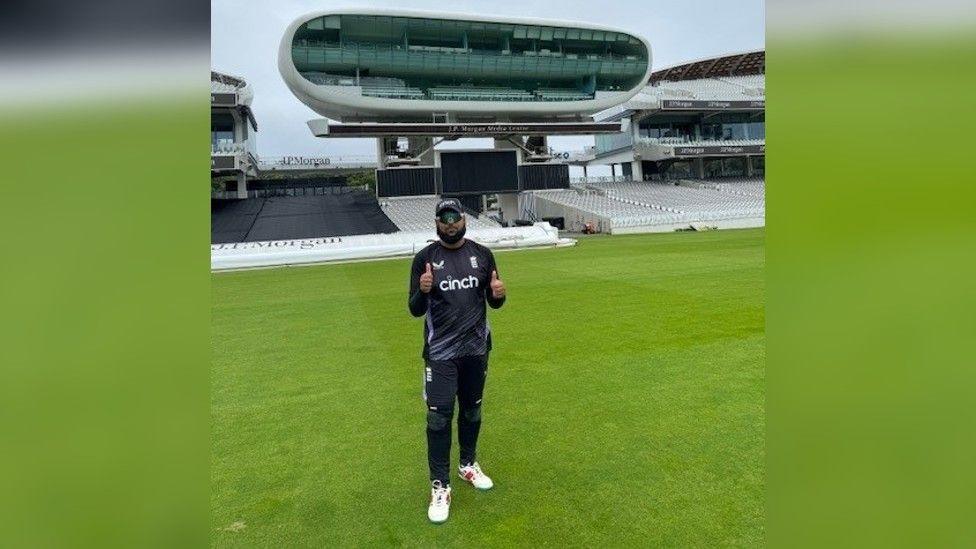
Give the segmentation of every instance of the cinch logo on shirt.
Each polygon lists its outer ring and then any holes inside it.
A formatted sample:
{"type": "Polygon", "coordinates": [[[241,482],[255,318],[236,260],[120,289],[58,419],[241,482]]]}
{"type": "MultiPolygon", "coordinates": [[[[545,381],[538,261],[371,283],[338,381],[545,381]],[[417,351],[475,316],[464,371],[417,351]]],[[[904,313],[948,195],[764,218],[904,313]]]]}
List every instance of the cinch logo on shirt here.
{"type": "Polygon", "coordinates": [[[448,279],[442,280],[439,284],[439,288],[443,291],[477,288],[479,284],[477,277],[470,275],[461,279],[448,279]]]}

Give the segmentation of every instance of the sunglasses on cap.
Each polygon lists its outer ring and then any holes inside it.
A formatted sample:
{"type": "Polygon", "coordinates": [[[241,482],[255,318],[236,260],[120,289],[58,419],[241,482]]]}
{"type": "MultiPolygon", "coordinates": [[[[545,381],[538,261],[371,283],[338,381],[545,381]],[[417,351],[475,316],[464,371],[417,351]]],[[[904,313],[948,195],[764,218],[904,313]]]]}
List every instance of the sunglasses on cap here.
{"type": "Polygon", "coordinates": [[[441,223],[448,224],[456,223],[462,218],[461,214],[451,210],[444,210],[437,218],[441,223]]]}

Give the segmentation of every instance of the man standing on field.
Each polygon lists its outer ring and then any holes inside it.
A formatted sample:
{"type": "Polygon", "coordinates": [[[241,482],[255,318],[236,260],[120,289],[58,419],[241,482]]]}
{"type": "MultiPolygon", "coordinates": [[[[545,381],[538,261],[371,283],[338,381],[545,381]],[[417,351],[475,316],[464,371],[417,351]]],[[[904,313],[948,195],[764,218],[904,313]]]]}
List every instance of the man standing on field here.
{"type": "Polygon", "coordinates": [[[435,223],[439,239],[416,254],[412,265],[408,303],[411,314],[416,317],[425,315],[423,356],[425,363],[423,394],[427,407],[428,462],[432,487],[428,516],[432,522],[441,523],[448,519],[451,496],[449,469],[452,423],[456,399],[458,403],[458,440],[460,448],[459,476],[479,489],[491,489],[494,483],[481,469],[476,459],[476,446],[481,423],[481,404],[491,346],[491,335],[486,316],[486,303],[496,310],[505,302],[506,290],[498,275],[493,253],[487,248],[464,238],[466,222],[459,200],[443,199],[435,207],[435,223]]]}

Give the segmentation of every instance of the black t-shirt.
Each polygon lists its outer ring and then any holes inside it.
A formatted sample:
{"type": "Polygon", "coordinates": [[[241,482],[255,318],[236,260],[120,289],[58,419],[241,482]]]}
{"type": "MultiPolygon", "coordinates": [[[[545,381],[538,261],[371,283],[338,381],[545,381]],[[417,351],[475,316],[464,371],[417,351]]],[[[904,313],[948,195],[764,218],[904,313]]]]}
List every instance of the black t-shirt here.
{"type": "Polygon", "coordinates": [[[494,308],[501,307],[505,298],[493,299],[490,284],[492,271],[498,270],[492,253],[487,247],[466,239],[460,248],[449,249],[437,242],[432,243],[415,255],[411,270],[408,303],[411,313],[415,316],[425,315],[423,357],[432,360],[447,360],[464,356],[485,355],[491,348],[490,326],[486,317],[486,302],[494,308]],[[433,286],[427,295],[419,290],[419,278],[425,272],[427,263],[432,265],[433,286]]]}

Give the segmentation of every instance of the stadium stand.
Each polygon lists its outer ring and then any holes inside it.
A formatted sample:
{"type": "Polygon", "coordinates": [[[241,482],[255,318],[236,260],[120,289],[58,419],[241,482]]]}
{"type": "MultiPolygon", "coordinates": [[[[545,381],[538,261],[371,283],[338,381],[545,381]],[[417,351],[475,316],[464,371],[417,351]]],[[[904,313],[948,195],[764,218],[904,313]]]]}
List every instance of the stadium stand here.
{"type": "Polygon", "coordinates": [[[626,102],[597,113],[594,120],[629,122],[630,129],[616,134],[595,134],[591,160],[582,156],[585,177],[587,167],[608,165],[612,177],[621,176],[634,180],[675,181],[686,179],[704,180],[719,177],[763,178],[765,170],[765,51],[755,51],[695,61],[653,72],[646,86],[626,102]]]}
{"type": "Polygon", "coordinates": [[[597,119],[610,120],[629,111],[654,110],[660,108],[662,100],[715,100],[724,101],[735,100],[756,101],[765,100],[765,51],[758,51],[717,58],[701,60],[655,71],[651,76],[647,85],[625,103],[605,110],[597,115],[597,119]]]}
{"type": "Polygon", "coordinates": [[[646,205],[634,203],[622,200],[616,200],[606,195],[600,194],[594,191],[588,192],[557,190],[550,191],[539,191],[535,192],[537,200],[547,200],[612,220],[615,226],[624,226],[683,221],[676,214],[681,212],[668,212],[653,209],[646,205]]]}
{"type": "Polygon", "coordinates": [[[238,242],[244,242],[264,203],[264,199],[236,200],[211,199],[211,244],[238,242]]]}
{"type": "Polygon", "coordinates": [[[760,145],[766,144],[764,139],[728,139],[724,140],[706,139],[692,140],[687,137],[669,137],[655,138],[639,137],[634,141],[638,144],[645,144],[649,145],[662,144],[673,145],[694,146],[698,145],[702,146],[709,145],[741,146],[760,145]]]}
{"type": "Polygon", "coordinates": [[[716,189],[697,189],[666,183],[644,182],[605,183],[603,188],[611,199],[631,204],[637,204],[667,211],[690,214],[702,221],[721,219],[759,217],[764,216],[764,197],[737,195],[725,192],[712,192],[716,189]]]}
{"type": "Polygon", "coordinates": [[[743,75],[741,76],[728,76],[716,79],[727,83],[742,87],[747,95],[765,96],[765,75],[743,75]]]}
{"type": "Polygon", "coordinates": [[[567,219],[567,228],[574,229],[573,222],[581,223],[597,217],[606,222],[605,230],[612,232],[616,229],[733,220],[765,218],[764,181],[755,177],[723,180],[684,180],[677,184],[656,182],[610,181],[593,180],[574,190],[551,190],[534,192],[530,208],[538,215],[552,215],[559,212],[567,219]]]}
{"type": "Polygon", "coordinates": [[[397,232],[397,227],[381,210],[375,197],[367,191],[356,188],[337,188],[332,192],[322,195],[283,197],[255,198],[240,200],[211,200],[211,240],[213,244],[222,243],[266,241],[397,232]]]}
{"type": "Polygon", "coordinates": [[[663,94],[684,98],[704,100],[755,99],[764,99],[764,84],[761,80],[757,85],[753,80],[739,80],[747,77],[726,77],[724,78],[713,78],[675,82],[665,81],[651,87],[650,94],[659,91],[663,94]]]}
{"type": "MultiPolygon", "coordinates": [[[[379,203],[370,191],[340,187],[317,187],[314,194],[304,193],[293,196],[270,195],[265,197],[236,200],[215,199],[211,201],[211,240],[213,244],[373,234],[386,234],[398,232],[433,231],[433,209],[440,198],[436,196],[404,197],[388,198],[379,203]]],[[[466,208],[468,228],[472,231],[501,228],[500,224],[485,215],[480,216],[466,208]]]]}
{"type": "MultiPolygon", "coordinates": [[[[388,218],[402,231],[434,231],[433,212],[440,196],[427,196],[386,198],[379,204],[388,218]]],[[[467,230],[476,230],[498,228],[502,226],[487,216],[478,216],[466,208],[467,230]]]]}
{"type": "Polygon", "coordinates": [[[764,199],[765,193],[765,181],[760,178],[724,178],[720,179],[690,180],[682,180],[679,184],[689,187],[698,188],[707,188],[730,194],[742,196],[760,198],[764,199]]]}

